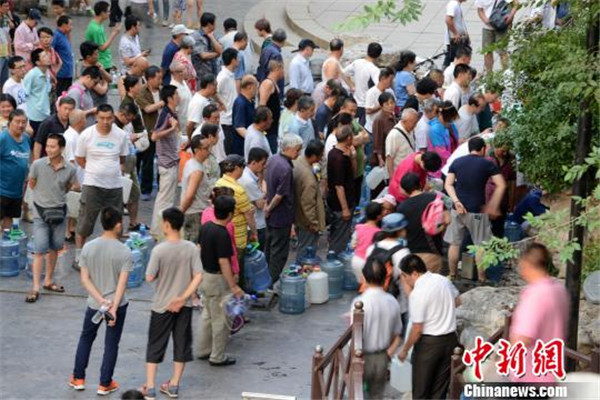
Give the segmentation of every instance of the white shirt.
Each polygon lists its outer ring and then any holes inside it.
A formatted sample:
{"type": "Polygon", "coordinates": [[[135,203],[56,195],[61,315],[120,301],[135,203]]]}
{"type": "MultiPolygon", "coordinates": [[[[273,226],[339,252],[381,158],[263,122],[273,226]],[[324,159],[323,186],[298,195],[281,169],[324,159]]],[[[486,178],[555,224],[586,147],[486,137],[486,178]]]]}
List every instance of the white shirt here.
{"type": "MultiPolygon", "coordinates": [[[[221,125],[219,125],[218,136],[218,140],[216,145],[211,148],[211,152],[215,157],[217,164],[224,160],[226,156],[224,146],[225,136],[221,125]]],[[[196,128],[193,132],[191,137],[201,134],[201,129],[204,123],[204,122],[196,128]]]]}
{"type": "MultiPolygon", "coordinates": [[[[379,97],[383,92],[375,85],[369,89],[366,93],[365,102],[365,109],[379,107],[379,97]]],[[[373,122],[380,113],[381,109],[376,112],[371,114],[366,113],[366,119],[365,128],[368,132],[372,132],[372,128],[373,122]]],[[[384,91],[393,94],[394,93],[392,89],[389,88],[384,91]]]]}
{"type": "Polygon", "coordinates": [[[549,0],[548,2],[540,6],[531,9],[531,17],[537,17],[537,16],[541,17],[542,26],[545,28],[550,29],[554,28],[556,24],[556,6],[553,6],[549,0]]]}
{"type": "Polygon", "coordinates": [[[260,131],[256,129],[255,124],[251,124],[247,129],[244,144],[244,154],[246,162],[248,162],[249,153],[252,148],[257,147],[261,148],[268,152],[270,158],[272,154],[270,148],[269,143],[264,132],[260,131]]]}
{"type": "Polygon", "coordinates": [[[365,290],[363,294],[354,299],[353,304],[360,300],[363,304],[364,315],[363,328],[363,349],[367,352],[376,352],[386,350],[392,342],[393,338],[401,334],[402,328],[402,322],[400,308],[395,298],[380,287],[370,287],[365,290]]]}
{"type": "Polygon", "coordinates": [[[364,59],[357,59],[345,68],[343,69],[343,73],[353,77],[355,85],[354,97],[358,107],[365,107],[366,101],[366,94],[369,88],[369,82],[370,80],[374,86],[379,82],[379,68],[371,62],[364,59]]]}
{"type": "Polygon", "coordinates": [[[419,149],[428,148],[428,137],[430,130],[430,121],[425,114],[423,114],[416,126],[414,131],[415,139],[415,148],[418,152],[419,149]]]}
{"type": "Polygon", "coordinates": [[[70,127],[63,133],[66,143],[63,155],[66,161],[74,163],[76,167],[77,180],[80,185],[84,181],[84,170],[76,162],[75,157],[76,147],[79,135],[80,134],[71,127],[70,127]]]}
{"type": "Polygon", "coordinates": [[[187,122],[194,122],[197,126],[203,121],[203,117],[202,113],[205,107],[211,103],[211,99],[204,97],[200,93],[196,92],[192,97],[188,105],[187,122]]]}
{"type": "Polygon", "coordinates": [[[128,136],[125,132],[113,124],[109,135],[101,135],[97,130],[95,125],[85,129],[78,137],[75,155],[77,157],[82,157],[86,159],[85,176],[83,184],[108,189],[122,188],[120,157],[126,157],[129,153],[129,149],[128,145],[129,141],[128,136]]]}
{"type": "MultiPolygon", "coordinates": [[[[250,202],[254,202],[258,200],[263,199],[266,197],[260,186],[258,177],[246,166],[242,175],[238,181],[239,184],[243,186],[249,198],[250,202]]],[[[263,209],[256,207],[255,208],[256,229],[262,229],[266,228],[266,222],[263,209]]]]}
{"type": "MultiPolygon", "coordinates": [[[[190,102],[192,98],[192,93],[186,81],[178,82],[171,78],[170,85],[177,87],[177,92],[180,100],[176,110],[179,120],[180,126],[185,128],[187,122],[187,118],[189,106],[190,102]]],[[[155,103],[159,101],[155,101],[155,103]]]]}
{"type": "Polygon", "coordinates": [[[423,323],[423,327],[422,334],[426,335],[439,336],[451,333],[456,330],[456,315],[455,298],[460,294],[455,286],[451,283],[449,279],[436,273],[426,272],[416,280],[413,290],[410,295],[409,310],[410,320],[414,323],[423,323]]]}
{"type": "Polygon", "coordinates": [[[17,104],[17,108],[22,110],[27,111],[27,93],[24,88],[22,82],[16,82],[11,76],[5,83],[3,87],[2,93],[9,94],[14,98],[17,104]]]}
{"type": "Polygon", "coordinates": [[[119,51],[123,74],[127,73],[131,67],[125,65],[125,58],[132,58],[136,57],[142,53],[142,52],[139,40],[139,35],[132,36],[125,32],[121,37],[119,44],[119,51]]]}
{"type": "Polygon", "coordinates": [[[454,61],[452,61],[444,71],[443,76],[444,74],[444,81],[443,88],[446,89],[451,85],[454,79],[453,73],[456,65],[454,61]]]}
{"type": "Polygon", "coordinates": [[[327,136],[327,138],[325,142],[325,148],[324,153],[325,151],[325,158],[328,159],[329,152],[337,145],[338,141],[336,136],[335,133],[332,133],[327,136]]]}
{"type": "Polygon", "coordinates": [[[225,103],[225,111],[220,112],[220,120],[223,125],[232,125],[232,115],[233,105],[238,94],[236,88],[235,74],[224,66],[223,66],[216,79],[217,81],[217,92],[222,101],[225,103]]]}
{"type": "MultiPolygon", "coordinates": [[[[450,0],[446,7],[446,16],[453,17],[454,26],[459,35],[466,35],[467,31],[463,16],[461,5],[457,0],[450,0]]],[[[445,43],[447,46],[450,42],[450,34],[449,30],[446,25],[445,34],[445,43]]]]}
{"type": "Polygon", "coordinates": [[[444,98],[443,96],[444,101],[450,101],[458,111],[463,104],[465,104],[464,99],[465,94],[461,86],[454,80],[451,85],[448,87],[444,93],[444,98]]]}
{"type": "Polygon", "coordinates": [[[479,127],[476,114],[470,113],[469,108],[470,107],[468,104],[462,106],[458,111],[459,117],[454,123],[458,131],[459,139],[468,139],[473,135],[479,133],[479,127]]]}
{"type": "Polygon", "coordinates": [[[404,158],[415,151],[414,137],[412,132],[407,133],[401,122],[398,122],[394,128],[390,130],[386,138],[385,145],[385,157],[390,156],[392,160],[393,171],[404,158]],[[399,129],[404,132],[404,134],[397,130],[399,129]]]}
{"type": "Polygon", "coordinates": [[[312,93],[314,89],[314,82],[309,62],[310,61],[300,54],[296,54],[290,63],[289,70],[289,87],[298,89],[305,93],[312,93]]]}
{"type": "MultiPolygon", "coordinates": [[[[483,9],[484,11],[485,16],[489,19],[493,10],[495,4],[501,0],[475,0],[474,6],[478,9],[483,9]]],[[[494,28],[489,25],[484,23],[484,29],[490,30],[494,30],[494,28]]]]}
{"type": "MultiPolygon", "coordinates": [[[[396,281],[400,279],[400,264],[403,258],[410,254],[410,250],[406,247],[396,252],[392,255],[392,259],[393,269],[392,268],[393,277],[396,281]]],[[[408,311],[408,301],[401,284],[399,286],[400,292],[397,299],[400,309],[401,314],[408,311]]],[[[382,249],[389,250],[396,246],[400,244],[399,242],[394,239],[386,239],[377,243],[377,246],[382,249]]],[[[369,246],[366,253],[367,257],[371,255],[375,247],[375,243],[374,245],[369,246]]]]}
{"type": "MultiPolygon", "coordinates": [[[[451,155],[444,166],[441,170],[444,175],[448,175],[450,166],[451,166],[454,160],[461,157],[469,154],[468,147],[468,142],[461,143],[459,146],[451,155]]],[[[480,137],[487,141],[496,135],[493,133],[488,133],[484,134],[481,134],[480,137]]]]}

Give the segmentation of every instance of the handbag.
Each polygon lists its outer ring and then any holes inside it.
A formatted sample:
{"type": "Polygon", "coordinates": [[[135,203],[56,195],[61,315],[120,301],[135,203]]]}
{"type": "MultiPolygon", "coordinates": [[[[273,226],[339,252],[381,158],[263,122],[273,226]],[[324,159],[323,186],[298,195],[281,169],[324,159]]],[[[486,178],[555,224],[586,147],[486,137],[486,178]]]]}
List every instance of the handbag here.
{"type": "Polygon", "coordinates": [[[143,152],[149,148],[150,147],[150,143],[148,135],[148,133],[145,129],[141,134],[141,136],[134,142],[133,143],[135,147],[138,152],[143,152]]]}
{"type": "Polygon", "coordinates": [[[42,207],[35,203],[34,204],[41,218],[46,224],[53,225],[59,225],[65,220],[66,216],[66,204],[62,206],[56,207],[42,207]]]}
{"type": "Polygon", "coordinates": [[[493,7],[492,12],[489,18],[489,24],[495,31],[502,32],[506,31],[508,29],[508,25],[505,20],[505,18],[510,12],[508,4],[503,0],[496,0],[493,7]]]}

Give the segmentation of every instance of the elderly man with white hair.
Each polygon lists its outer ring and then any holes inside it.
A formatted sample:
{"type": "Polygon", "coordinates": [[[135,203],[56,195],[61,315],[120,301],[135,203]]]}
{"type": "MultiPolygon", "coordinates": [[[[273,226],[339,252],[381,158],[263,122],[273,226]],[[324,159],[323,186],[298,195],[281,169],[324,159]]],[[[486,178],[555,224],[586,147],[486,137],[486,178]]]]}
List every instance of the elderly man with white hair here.
{"type": "Polygon", "coordinates": [[[414,131],[416,151],[426,150],[428,146],[427,144],[430,127],[430,121],[436,116],[439,105],[439,100],[432,98],[426,100],[423,104],[423,113],[416,126],[414,131]]]}
{"type": "Polygon", "coordinates": [[[265,248],[265,253],[273,283],[277,281],[287,261],[291,232],[295,211],[294,202],[293,161],[298,158],[303,146],[303,141],[301,137],[295,134],[287,134],[283,136],[280,153],[271,157],[266,165],[265,178],[267,190],[265,213],[267,228],[267,236],[265,248]]]}
{"type": "Polygon", "coordinates": [[[400,121],[392,129],[386,137],[385,146],[386,164],[390,178],[391,177],[399,163],[408,155],[416,151],[413,131],[419,120],[419,115],[417,111],[410,108],[406,108],[402,112],[400,121]]]}

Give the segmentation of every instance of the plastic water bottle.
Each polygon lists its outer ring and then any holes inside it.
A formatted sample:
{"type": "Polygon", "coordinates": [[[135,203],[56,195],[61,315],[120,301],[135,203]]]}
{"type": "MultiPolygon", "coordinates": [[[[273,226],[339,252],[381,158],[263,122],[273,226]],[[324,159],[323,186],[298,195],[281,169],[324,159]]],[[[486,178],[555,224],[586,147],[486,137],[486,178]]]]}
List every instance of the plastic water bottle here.
{"type": "Polygon", "coordinates": [[[103,304],[100,308],[94,315],[92,318],[92,322],[95,324],[99,324],[106,316],[106,314],[109,309],[109,305],[105,304],[103,304]]]}

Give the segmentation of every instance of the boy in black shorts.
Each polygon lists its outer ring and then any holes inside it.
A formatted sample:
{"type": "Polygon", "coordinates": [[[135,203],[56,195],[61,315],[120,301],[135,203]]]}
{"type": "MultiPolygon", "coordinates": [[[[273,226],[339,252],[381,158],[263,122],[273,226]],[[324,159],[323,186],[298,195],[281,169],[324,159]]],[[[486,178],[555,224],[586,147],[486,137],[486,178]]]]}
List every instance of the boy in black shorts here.
{"type": "Polygon", "coordinates": [[[186,362],[192,361],[192,310],[191,297],[196,291],[202,280],[200,255],[195,243],[180,239],[180,231],[184,222],[184,213],[176,208],[168,208],[161,213],[163,218],[162,227],[166,240],[155,247],[151,254],[146,275],[147,282],[156,281],[155,294],[153,299],[146,359],[147,380],[142,390],[146,400],[156,399],[155,383],[158,364],[162,362],[171,334],[173,337],[174,364],[172,378],[160,385],[160,391],[172,398],[178,397],[179,384],[186,362]]]}

